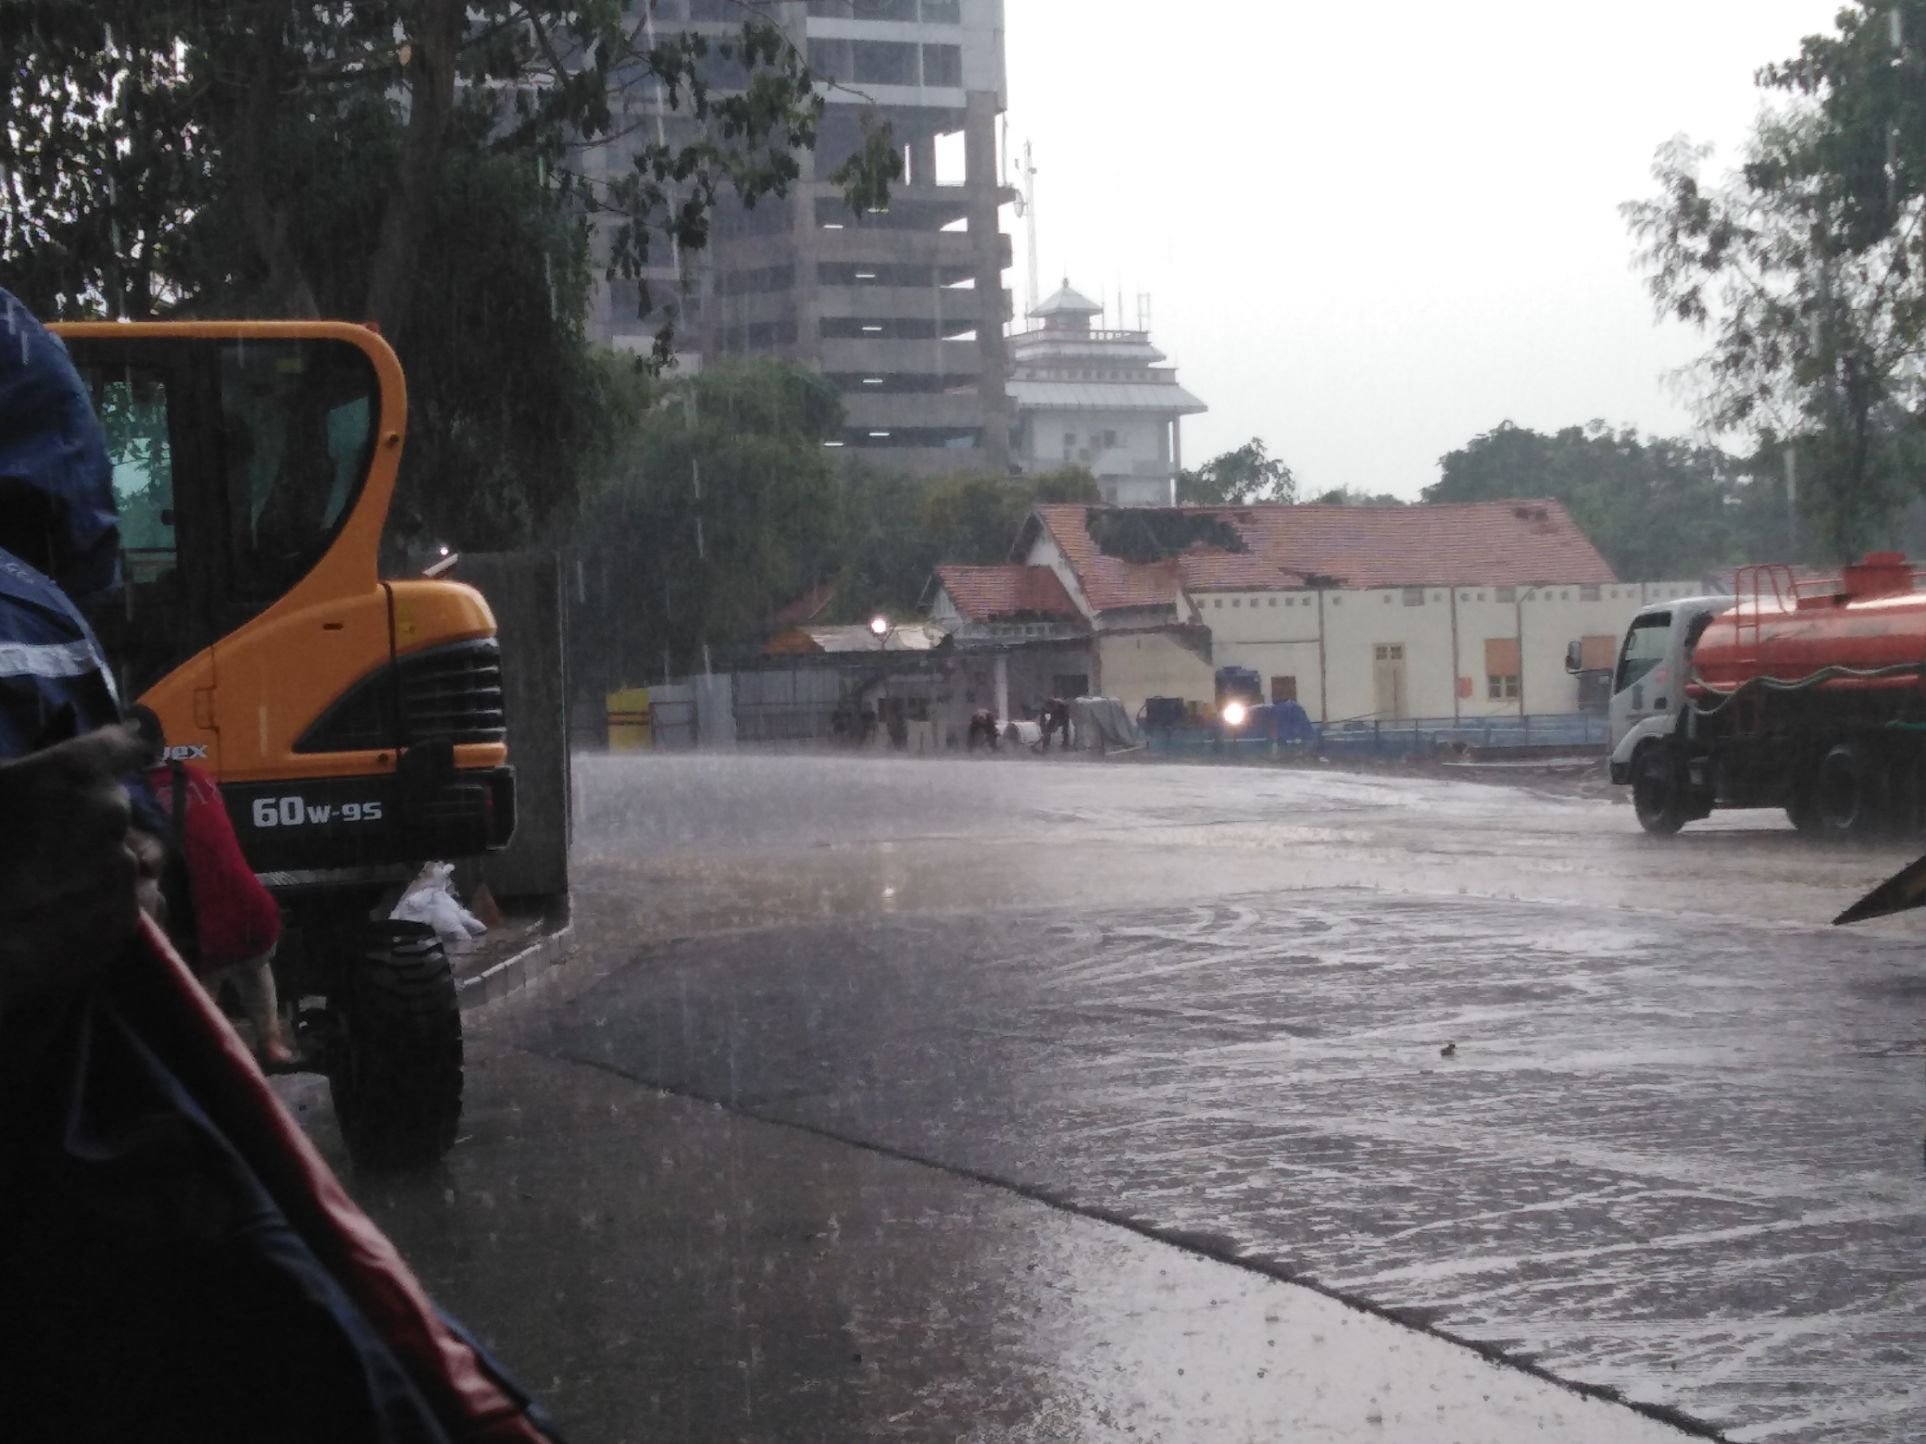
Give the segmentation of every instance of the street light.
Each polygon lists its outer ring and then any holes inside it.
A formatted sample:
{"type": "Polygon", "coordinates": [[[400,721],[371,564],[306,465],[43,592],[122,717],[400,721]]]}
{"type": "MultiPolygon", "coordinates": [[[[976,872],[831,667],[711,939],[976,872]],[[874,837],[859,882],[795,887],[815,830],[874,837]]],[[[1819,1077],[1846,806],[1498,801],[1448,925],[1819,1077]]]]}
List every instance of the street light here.
{"type": "Polygon", "coordinates": [[[878,639],[879,645],[883,643],[891,629],[891,624],[887,616],[878,613],[869,622],[869,630],[878,639]]]}

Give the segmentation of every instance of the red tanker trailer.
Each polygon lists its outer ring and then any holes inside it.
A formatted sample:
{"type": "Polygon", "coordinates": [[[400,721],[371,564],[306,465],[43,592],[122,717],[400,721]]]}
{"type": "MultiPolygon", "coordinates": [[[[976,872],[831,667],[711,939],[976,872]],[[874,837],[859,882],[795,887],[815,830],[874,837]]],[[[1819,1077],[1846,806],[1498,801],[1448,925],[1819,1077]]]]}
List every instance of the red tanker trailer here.
{"type": "Polygon", "coordinates": [[[1835,837],[1918,827],[1926,791],[1926,602],[1915,571],[1899,553],[1872,553],[1834,579],[1801,582],[1787,566],[1749,567],[1737,574],[1736,596],[1700,598],[1648,607],[1632,622],[1613,682],[1613,780],[1631,785],[1639,819],[1649,832],[1668,833],[1716,808],[1783,807],[1800,828],[1835,837]]]}

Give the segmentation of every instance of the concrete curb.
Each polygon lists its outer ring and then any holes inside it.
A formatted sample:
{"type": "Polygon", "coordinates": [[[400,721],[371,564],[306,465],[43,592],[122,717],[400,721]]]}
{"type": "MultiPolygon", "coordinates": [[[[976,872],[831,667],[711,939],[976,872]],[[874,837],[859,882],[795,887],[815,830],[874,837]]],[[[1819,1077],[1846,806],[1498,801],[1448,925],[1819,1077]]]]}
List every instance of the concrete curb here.
{"type": "Polygon", "coordinates": [[[457,981],[459,1007],[465,1011],[497,1001],[518,990],[567,956],[573,950],[574,930],[571,915],[565,910],[538,937],[516,952],[476,974],[457,981]]]}

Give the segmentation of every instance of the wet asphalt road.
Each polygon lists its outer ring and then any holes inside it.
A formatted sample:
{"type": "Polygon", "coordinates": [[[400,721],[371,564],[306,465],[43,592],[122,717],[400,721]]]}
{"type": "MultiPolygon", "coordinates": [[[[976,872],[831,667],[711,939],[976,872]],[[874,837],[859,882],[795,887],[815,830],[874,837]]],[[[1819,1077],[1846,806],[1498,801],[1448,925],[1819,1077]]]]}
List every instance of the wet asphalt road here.
{"type": "MultiPolygon", "coordinates": [[[[1019,1267],[994,1229],[924,1195],[933,1164],[1008,1202],[1013,1187],[1089,1251],[1063,1286],[1150,1300],[1155,1244],[1096,1218],[1323,1288],[1754,1440],[1901,1441],[1926,1433],[1926,1171],[1926,960],[1905,918],[1845,934],[1823,920],[1905,857],[1889,850],[1813,853],[1774,820],[1739,816],[1665,844],[1639,837],[1626,808],[1472,784],[1292,771],[1058,762],[735,759],[581,759],[577,898],[584,955],[555,981],[479,1020],[468,1139],[441,1180],[369,1187],[364,1196],[437,1288],[578,1418],[633,1423],[589,1437],[906,1437],[1278,1437],[1293,1420],[1226,1378],[1174,1412],[1105,1422],[1103,1389],[1056,1422],[970,1393],[971,1359],[995,1357],[995,1339],[931,1324],[902,1432],[839,1405],[865,1337],[893,1336],[862,1313],[880,1272],[921,1267],[953,1297],[958,1321],[1019,1267]],[[714,1208],[685,1207],[653,1249],[617,1218],[672,1179],[714,1208]],[[762,1218],[821,1266],[808,1284],[774,1283],[762,1218]],[[820,1245],[847,1217],[916,1223],[857,1254],[820,1245]],[[702,1142],[709,1103],[761,1120],[754,1144],[702,1142]],[[669,1156],[633,1131],[643,1108],[689,1110],[669,1156]],[[946,1387],[965,1417],[1009,1423],[1007,1434],[927,1427],[946,1387]],[[636,1338],[632,1377],[611,1396],[609,1330],[636,1338]],[[640,1297],[702,1300],[695,1321],[637,1316],[640,1297]],[[656,1419],[637,1418],[634,1377],[658,1379],[656,1419]],[[759,1389],[792,1413],[750,1426],[759,1389]],[[845,1213],[801,1201],[831,1185],[848,1193],[845,1213]],[[546,1199],[543,1228],[511,1210],[506,1199],[546,1199]],[[726,1376],[706,1395],[685,1382],[708,1369],[726,1376]],[[553,1280],[561,1300],[532,1296],[530,1278],[553,1280]],[[824,1136],[868,1149],[816,1154],[824,1136]]],[[[1260,1348],[1249,1328],[1212,1318],[1200,1358],[1260,1348]]],[[[1094,1370],[1103,1311],[1085,1300],[1068,1349],[1094,1370]]],[[[1482,1437],[1475,1432],[1397,1435],[1380,1419],[1357,1437],[1482,1437]]],[[[1195,1282],[1204,1314],[1236,1289],[1195,1282]]]]}

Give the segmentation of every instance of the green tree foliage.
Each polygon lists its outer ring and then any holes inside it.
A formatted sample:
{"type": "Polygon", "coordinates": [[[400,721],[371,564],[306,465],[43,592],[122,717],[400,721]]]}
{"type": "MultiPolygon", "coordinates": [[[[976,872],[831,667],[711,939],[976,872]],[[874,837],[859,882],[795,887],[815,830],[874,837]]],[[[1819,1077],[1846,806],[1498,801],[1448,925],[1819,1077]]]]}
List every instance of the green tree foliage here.
{"type": "Polygon", "coordinates": [[[1653,170],[1660,193],[1625,207],[1660,312],[1698,326],[1712,341],[1694,376],[1703,418],[1714,428],[1747,431],[1763,449],[1797,448],[1802,509],[1820,550],[1839,560],[1889,535],[1894,513],[1918,483],[1911,459],[1926,410],[1926,253],[1926,59],[1926,0],[1867,0],[1841,9],[1835,32],[1808,37],[1797,57],[1761,70],[1760,84],[1788,98],[1756,126],[1739,171],[1718,181],[1701,177],[1710,152],[1680,139],[1661,149],[1653,170]]]}
{"type": "Polygon", "coordinates": [[[1102,505],[1101,486],[1089,471],[1073,466],[1028,477],[963,474],[936,481],[924,492],[921,502],[921,529],[934,562],[986,565],[1008,561],[1022,524],[1034,506],[1049,503],[1102,505]]]}
{"type": "Polygon", "coordinates": [[[935,561],[972,565],[986,565],[1007,562],[1018,531],[1034,500],[1029,488],[1019,479],[989,474],[956,475],[930,484],[921,501],[922,531],[935,553],[935,561]]]}
{"type": "Polygon", "coordinates": [[[1093,474],[1085,468],[1072,465],[1053,471],[1040,473],[1028,479],[1029,504],[1073,504],[1100,505],[1103,501],[1101,485],[1093,474]]]}
{"type": "Polygon", "coordinates": [[[610,407],[626,421],[597,460],[598,479],[583,500],[574,540],[586,602],[577,606],[576,653],[585,665],[631,681],[667,669],[678,674],[702,665],[705,645],[718,664],[736,647],[760,640],[776,610],[834,571],[844,538],[837,536],[842,484],[823,445],[842,427],[841,399],[832,385],[809,370],[772,361],[731,362],[665,385],[652,386],[625,361],[610,359],[603,374],[610,407]]]}
{"type": "Polygon", "coordinates": [[[1327,491],[1311,499],[1310,504],[1346,506],[1399,506],[1407,504],[1404,499],[1388,493],[1371,493],[1348,486],[1341,486],[1327,491]]]}
{"type": "MultiPolygon", "coordinates": [[[[425,525],[470,545],[506,544],[568,509],[574,473],[601,422],[582,403],[593,394],[580,324],[592,277],[587,227],[598,222],[607,241],[607,274],[637,279],[640,312],[665,316],[639,279],[653,252],[702,248],[720,198],[780,195],[799,172],[797,153],[814,142],[824,103],[805,64],[775,26],[746,6],[743,25],[724,39],[650,32],[635,7],[613,0],[333,0],[293,7],[267,0],[205,0],[192,6],[136,0],[16,0],[0,8],[0,52],[8,55],[13,104],[0,134],[0,256],[12,287],[44,316],[325,315],[378,322],[409,371],[414,424],[403,488],[425,525]],[[626,97],[661,93],[693,123],[659,132],[625,111],[626,97]],[[587,144],[617,143],[633,162],[612,177],[585,174],[575,163],[587,144]]],[[[873,126],[839,175],[855,204],[872,204],[901,167],[885,129],[873,126]]],[[[656,359],[666,357],[672,332],[664,320],[656,359]]]]}
{"type": "Polygon", "coordinates": [[[1030,508],[1040,502],[1097,503],[1101,488],[1088,472],[1076,467],[1028,478],[967,474],[926,482],[853,458],[838,466],[822,443],[839,435],[843,416],[837,391],[815,372],[770,361],[731,363],[665,386],[610,356],[600,363],[601,404],[617,419],[593,468],[600,479],[585,499],[572,540],[592,602],[576,608],[578,666],[632,679],[668,671],[678,673],[701,664],[703,643],[714,662],[755,650],[770,633],[776,612],[820,585],[834,589],[826,622],[861,622],[880,612],[900,618],[917,612],[936,565],[1004,563],[1030,508]]]}
{"type": "Polygon", "coordinates": [[[905,474],[872,466],[858,458],[845,463],[838,476],[835,550],[826,579],[835,584],[835,597],[827,620],[852,623],[866,620],[880,612],[893,618],[915,614],[935,566],[945,559],[941,542],[923,529],[923,503],[928,484],[905,474]]]}
{"type": "Polygon", "coordinates": [[[1640,437],[1633,428],[1614,429],[1600,420],[1547,434],[1506,422],[1440,458],[1442,477],[1422,494],[1426,503],[1541,498],[1560,500],[1621,577],[1632,579],[1693,577],[1714,566],[1748,560],[1777,560],[1781,556],[1752,556],[1756,538],[1741,529],[1745,518],[1764,528],[1770,521],[1775,492],[1769,472],[1749,483],[1736,460],[1717,448],[1674,439],[1640,437]]]}
{"type": "Polygon", "coordinates": [[[863,621],[879,612],[898,617],[917,610],[936,566],[945,563],[989,565],[1006,562],[1025,518],[1038,503],[1102,504],[1101,486],[1088,470],[1074,466],[1025,478],[964,474],[926,483],[855,460],[845,465],[841,478],[835,562],[831,575],[837,590],[831,618],[843,622],[863,621]]]}
{"type": "Polygon", "coordinates": [[[1177,499],[1180,504],[1240,505],[1258,502],[1293,502],[1296,498],[1296,480],[1290,468],[1280,459],[1271,457],[1262,439],[1254,438],[1242,446],[1211,459],[1195,470],[1182,470],[1177,480],[1177,499]]]}

